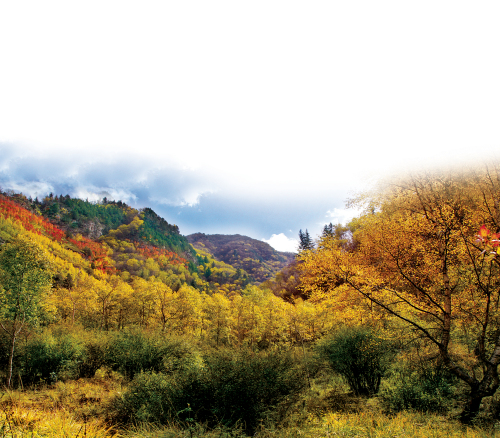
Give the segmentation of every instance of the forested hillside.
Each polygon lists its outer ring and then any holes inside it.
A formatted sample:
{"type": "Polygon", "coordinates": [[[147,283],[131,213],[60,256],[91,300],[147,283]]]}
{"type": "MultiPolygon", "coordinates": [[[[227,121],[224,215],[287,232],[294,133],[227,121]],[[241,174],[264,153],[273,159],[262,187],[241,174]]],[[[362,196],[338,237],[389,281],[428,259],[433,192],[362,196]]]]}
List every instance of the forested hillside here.
{"type": "MultiPolygon", "coordinates": [[[[21,194],[4,193],[1,200],[6,218],[12,217],[17,220],[29,231],[33,231],[33,223],[39,222],[45,224],[43,230],[38,227],[36,232],[51,236],[65,248],[75,251],[88,261],[87,272],[104,267],[107,273],[114,273],[124,281],[129,282],[136,278],[159,280],[176,291],[183,285],[188,285],[200,290],[208,291],[220,288],[227,292],[239,290],[247,285],[251,280],[246,272],[235,268],[221,261],[215,260],[211,254],[203,251],[196,252],[185,237],[181,235],[177,226],[170,224],[149,208],[137,210],[120,201],[109,201],[105,198],[100,202],[91,202],[64,196],[47,196],[42,201],[30,199],[21,194]]],[[[63,274],[57,273],[58,278],[63,274]]]]}
{"type": "MultiPolygon", "coordinates": [[[[108,201],[105,197],[99,202],[91,202],[67,196],[55,196],[51,194],[40,201],[29,199],[21,194],[11,194],[10,198],[32,212],[39,214],[69,234],[81,234],[85,237],[96,240],[123,225],[129,225],[134,218],[138,217],[142,222],[137,230],[137,234],[129,233],[126,238],[153,245],[159,248],[166,249],[188,257],[195,254],[186,239],[180,234],[177,226],[170,224],[160,217],[152,210],[148,208],[139,211],[120,201],[108,201]]],[[[122,235],[126,228],[121,228],[122,235]]]]}
{"type": "Polygon", "coordinates": [[[28,199],[20,194],[1,194],[0,199],[0,237],[4,247],[27,238],[48,260],[52,288],[44,295],[37,319],[45,324],[59,323],[82,326],[87,329],[110,330],[122,330],[128,327],[155,327],[167,332],[200,336],[206,342],[219,345],[236,342],[240,344],[265,345],[285,339],[313,340],[327,332],[331,322],[327,319],[316,320],[317,312],[325,312],[306,303],[299,303],[292,307],[274,294],[251,285],[252,280],[244,270],[214,259],[211,253],[202,249],[195,251],[180,234],[177,226],[169,224],[149,209],[138,211],[120,202],[91,203],[66,197],[49,196],[42,201],[28,199]],[[87,231],[87,236],[98,233],[98,240],[92,240],[77,231],[87,231]],[[177,253],[170,248],[187,248],[177,253]],[[49,221],[64,225],[63,229],[49,221]],[[88,223],[93,224],[90,234],[88,223]]]}
{"type": "Polygon", "coordinates": [[[197,249],[208,251],[216,260],[222,261],[246,272],[254,279],[260,283],[273,277],[288,264],[294,260],[296,254],[277,251],[265,242],[260,241],[246,236],[238,235],[208,235],[201,233],[196,233],[187,236],[187,240],[197,249]]]}
{"type": "Polygon", "coordinates": [[[199,436],[203,437],[374,436],[498,437],[500,338],[500,165],[415,174],[381,182],[377,188],[351,201],[364,212],[346,225],[327,225],[318,240],[308,239],[294,258],[277,252],[265,244],[246,237],[196,234],[184,239],[177,228],[148,209],[138,210],[119,202],[103,201],[96,203],[52,195],[39,202],[11,192],[0,194],[0,376],[8,389],[0,398],[0,431],[25,436],[34,431],[45,437],[70,436],[122,437],[199,436]]]}

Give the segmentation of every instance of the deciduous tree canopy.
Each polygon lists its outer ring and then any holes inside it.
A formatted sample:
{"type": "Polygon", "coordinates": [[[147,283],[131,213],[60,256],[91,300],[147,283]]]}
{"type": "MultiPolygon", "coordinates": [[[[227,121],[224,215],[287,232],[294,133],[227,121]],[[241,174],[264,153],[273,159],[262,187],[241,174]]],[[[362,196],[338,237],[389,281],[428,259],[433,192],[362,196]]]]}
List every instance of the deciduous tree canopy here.
{"type": "Polygon", "coordinates": [[[25,238],[19,236],[14,242],[5,244],[0,252],[0,326],[9,338],[11,347],[9,358],[9,367],[6,386],[10,387],[12,376],[12,364],[17,337],[25,325],[35,321],[42,309],[40,305],[43,293],[50,286],[51,280],[50,264],[46,255],[36,244],[25,238]]]}
{"type": "Polygon", "coordinates": [[[450,371],[470,386],[470,398],[461,418],[467,423],[477,414],[482,398],[493,394],[499,386],[498,367],[500,360],[500,314],[498,306],[500,295],[499,265],[496,259],[483,250],[485,245],[477,236],[482,225],[496,232],[500,227],[500,167],[491,165],[479,169],[417,174],[388,183],[378,191],[360,198],[367,208],[367,213],[353,224],[352,245],[347,247],[334,238],[323,242],[323,246],[312,252],[304,252],[302,256],[303,288],[318,299],[325,295],[361,297],[375,305],[381,311],[404,322],[434,345],[441,359],[450,371]]]}

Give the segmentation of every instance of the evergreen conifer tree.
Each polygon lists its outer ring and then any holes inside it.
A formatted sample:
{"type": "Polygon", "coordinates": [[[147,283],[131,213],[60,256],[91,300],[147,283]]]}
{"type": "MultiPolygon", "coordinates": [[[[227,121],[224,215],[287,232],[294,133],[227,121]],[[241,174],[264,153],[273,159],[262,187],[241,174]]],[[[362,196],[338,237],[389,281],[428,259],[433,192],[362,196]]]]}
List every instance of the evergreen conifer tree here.
{"type": "Polygon", "coordinates": [[[329,224],[324,226],[322,234],[322,238],[333,237],[335,234],[336,227],[330,222],[329,224]]]}
{"type": "Polygon", "coordinates": [[[299,230],[299,247],[298,249],[299,253],[305,250],[310,250],[314,249],[314,243],[308,232],[307,228],[306,231],[302,233],[302,230],[299,230]]]}

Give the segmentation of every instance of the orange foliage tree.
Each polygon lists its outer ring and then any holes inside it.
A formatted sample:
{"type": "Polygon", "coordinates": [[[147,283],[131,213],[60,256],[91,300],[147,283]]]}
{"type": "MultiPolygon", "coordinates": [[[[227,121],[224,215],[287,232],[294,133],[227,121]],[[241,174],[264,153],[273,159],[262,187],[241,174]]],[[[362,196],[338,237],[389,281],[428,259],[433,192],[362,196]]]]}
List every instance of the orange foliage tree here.
{"type": "Polygon", "coordinates": [[[443,364],[456,376],[470,386],[469,397],[460,419],[467,424],[477,415],[483,398],[494,394],[499,385],[498,366],[500,362],[500,311],[498,304],[500,297],[499,259],[491,254],[497,240],[489,230],[500,231],[500,167],[495,165],[472,169],[418,174],[392,181],[375,193],[363,198],[368,212],[357,220],[351,246],[346,246],[331,242],[302,255],[303,289],[313,295],[337,295],[340,300],[351,300],[360,306],[356,299],[362,298],[377,309],[403,322],[425,338],[434,346],[443,364]]]}
{"type": "Polygon", "coordinates": [[[100,243],[95,242],[87,238],[80,236],[73,238],[66,237],[65,232],[42,217],[35,214],[22,207],[15,202],[0,194],[0,215],[15,221],[20,224],[27,231],[41,236],[45,236],[56,242],[63,243],[85,256],[91,261],[93,267],[103,272],[114,273],[115,269],[107,254],[107,249],[100,243]]]}

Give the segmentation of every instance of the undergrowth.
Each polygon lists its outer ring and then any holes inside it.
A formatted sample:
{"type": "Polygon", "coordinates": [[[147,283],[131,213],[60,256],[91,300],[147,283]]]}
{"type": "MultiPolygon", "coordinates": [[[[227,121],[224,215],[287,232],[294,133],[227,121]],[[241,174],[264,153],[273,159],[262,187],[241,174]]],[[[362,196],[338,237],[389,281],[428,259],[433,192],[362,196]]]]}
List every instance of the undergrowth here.
{"type": "MultiPolygon", "coordinates": [[[[95,378],[64,382],[23,390],[2,391],[0,399],[0,438],[182,438],[247,438],[244,424],[236,422],[231,428],[220,424],[210,424],[193,421],[173,422],[162,425],[151,423],[138,423],[127,425],[109,422],[109,403],[126,390],[120,376],[103,370],[95,378]]],[[[319,376],[290,409],[286,417],[278,424],[262,419],[256,426],[252,436],[256,438],[342,437],[373,438],[413,437],[418,438],[500,438],[500,425],[492,422],[486,427],[464,427],[457,421],[444,415],[403,411],[393,415],[385,413],[378,398],[370,399],[355,397],[347,392],[345,384],[338,379],[319,376]]]]}

